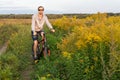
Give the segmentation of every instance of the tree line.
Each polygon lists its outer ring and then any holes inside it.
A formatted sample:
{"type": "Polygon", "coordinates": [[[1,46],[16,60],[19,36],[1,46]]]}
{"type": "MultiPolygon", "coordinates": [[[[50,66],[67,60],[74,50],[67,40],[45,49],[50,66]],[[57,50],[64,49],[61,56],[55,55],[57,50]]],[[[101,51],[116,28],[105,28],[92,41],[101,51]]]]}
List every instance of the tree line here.
{"type": "MultiPolygon", "coordinates": [[[[53,19],[62,18],[64,16],[71,18],[71,17],[76,16],[76,18],[80,18],[78,19],[83,18],[85,18],[93,14],[83,14],[79,13],[81,14],[47,14],[47,15],[49,19],[53,19]]],[[[7,19],[5,18],[10,19],[31,19],[32,18],[32,14],[0,14],[0,19],[7,19]]],[[[107,13],[108,16],[120,16],[120,13],[107,13]]]]}

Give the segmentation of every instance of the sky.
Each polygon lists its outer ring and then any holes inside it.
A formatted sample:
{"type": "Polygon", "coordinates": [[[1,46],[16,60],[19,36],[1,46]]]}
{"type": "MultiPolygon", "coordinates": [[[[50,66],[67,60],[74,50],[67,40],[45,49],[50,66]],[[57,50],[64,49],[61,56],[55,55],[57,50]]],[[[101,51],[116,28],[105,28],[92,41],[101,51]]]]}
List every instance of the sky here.
{"type": "Polygon", "coordinates": [[[104,12],[115,13],[120,13],[120,0],[0,0],[0,14],[26,14],[37,13],[37,10],[38,6],[44,6],[45,10],[45,13],[50,14],[71,13],[95,13],[99,12],[104,13],[104,12]]]}

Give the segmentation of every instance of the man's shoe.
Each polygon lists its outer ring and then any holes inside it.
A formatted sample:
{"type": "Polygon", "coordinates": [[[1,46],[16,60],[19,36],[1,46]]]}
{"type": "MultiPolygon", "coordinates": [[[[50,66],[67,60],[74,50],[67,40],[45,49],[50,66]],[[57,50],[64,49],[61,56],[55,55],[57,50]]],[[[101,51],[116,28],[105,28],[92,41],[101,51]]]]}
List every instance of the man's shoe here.
{"type": "Polygon", "coordinates": [[[38,60],[38,59],[37,55],[36,58],[34,55],[34,60],[38,60]]]}

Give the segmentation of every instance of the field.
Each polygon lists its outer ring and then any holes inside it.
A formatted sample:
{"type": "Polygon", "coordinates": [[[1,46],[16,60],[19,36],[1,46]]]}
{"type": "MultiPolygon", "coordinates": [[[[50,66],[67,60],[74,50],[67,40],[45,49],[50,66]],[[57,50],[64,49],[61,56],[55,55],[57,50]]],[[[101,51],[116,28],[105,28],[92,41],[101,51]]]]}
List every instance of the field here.
{"type": "MultiPolygon", "coordinates": [[[[56,31],[55,33],[47,34],[46,33],[47,41],[48,43],[51,51],[51,55],[50,57],[42,58],[39,62],[38,64],[33,64],[33,61],[31,55],[31,47],[33,42],[31,36],[31,19],[0,19],[0,48],[6,43],[7,43],[7,47],[6,52],[2,53],[2,55],[0,55],[0,80],[119,80],[120,78],[120,16],[108,16],[107,14],[103,13],[99,13],[97,14],[91,15],[85,18],[80,19],[75,16],[69,17],[64,16],[61,18],[54,19],[50,19],[51,24],[52,24],[56,31]]],[[[45,31],[49,33],[49,31],[45,24],[45,31]]]]}

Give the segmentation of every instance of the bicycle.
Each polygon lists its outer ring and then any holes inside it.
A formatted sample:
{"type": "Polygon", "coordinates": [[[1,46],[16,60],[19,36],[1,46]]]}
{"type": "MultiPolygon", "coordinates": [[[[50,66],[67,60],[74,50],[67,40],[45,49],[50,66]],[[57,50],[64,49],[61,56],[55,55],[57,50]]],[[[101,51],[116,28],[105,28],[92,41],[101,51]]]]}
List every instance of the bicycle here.
{"type": "MultiPolygon", "coordinates": [[[[46,56],[50,56],[50,50],[47,44],[47,42],[45,34],[48,34],[44,32],[44,35],[42,40],[39,40],[39,37],[37,41],[38,41],[37,50],[36,48],[37,58],[39,59],[35,60],[35,64],[36,63],[40,60],[40,56],[41,58],[44,54],[44,59],[46,56]]],[[[33,46],[34,48],[34,42],[32,45],[32,56],[34,60],[34,51],[33,46]]],[[[39,35],[37,36],[40,36],[40,32],[39,35]]]]}

